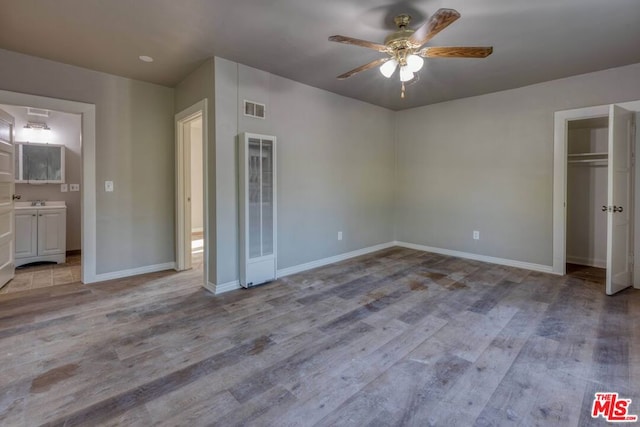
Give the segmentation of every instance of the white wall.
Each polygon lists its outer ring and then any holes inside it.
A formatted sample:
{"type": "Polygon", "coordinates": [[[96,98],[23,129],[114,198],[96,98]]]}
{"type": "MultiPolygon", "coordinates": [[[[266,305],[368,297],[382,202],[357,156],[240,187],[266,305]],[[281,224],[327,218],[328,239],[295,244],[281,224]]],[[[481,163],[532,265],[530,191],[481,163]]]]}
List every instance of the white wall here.
{"type": "MultiPolygon", "coordinates": [[[[15,118],[16,142],[44,142],[65,145],[65,182],[80,184],[82,175],[81,138],[81,115],[51,111],[48,118],[28,116],[26,108],[6,105],[0,105],[0,107],[15,118]],[[29,121],[36,121],[45,122],[52,130],[46,132],[46,139],[39,138],[41,131],[24,129],[24,125],[29,121]]],[[[81,203],[80,192],[60,192],[60,184],[16,184],[15,192],[22,196],[22,201],[38,200],[65,201],[67,208],[66,223],[66,247],[68,251],[81,249],[81,203]]]]}
{"type": "Polygon", "coordinates": [[[236,136],[243,131],[277,136],[278,222],[278,269],[285,268],[393,240],[392,224],[393,170],[393,129],[394,113],[388,110],[311,87],[220,58],[215,58],[216,168],[218,285],[238,279],[237,144],[236,136]],[[266,120],[244,117],[242,103],[244,99],[266,104],[266,120]],[[337,241],[337,231],[343,231],[345,240],[337,241]]]}
{"type": "Polygon", "coordinates": [[[0,89],[16,92],[89,103],[96,105],[96,202],[97,214],[96,237],[96,269],[98,274],[166,264],[175,261],[174,239],[174,133],[173,126],[174,104],[174,89],[98,72],[0,49],[0,89]],[[115,191],[109,194],[104,191],[104,180],[114,180],[115,191]]]}
{"type": "Polygon", "coordinates": [[[203,160],[202,131],[202,119],[198,118],[190,122],[191,129],[190,136],[191,170],[191,227],[193,232],[199,231],[203,231],[203,185],[204,181],[203,172],[203,160]]]}
{"type": "MultiPolygon", "coordinates": [[[[567,262],[606,268],[607,238],[607,214],[601,210],[602,205],[607,205],[607,163],[569,163],[567,171],[567,221],[566,228],[567,262]]],[[[608,152],[608,128],[592,129],[568,129],[568,153],[608,152]]]]}
{"type": "Polygon", "coordinates": [[[442,103],[398,112],[396,130],[397,156],[396,217],[396,239],[406,242],[548,266],[552,266],[553,126],[554,111],[640,99],[640,64],[627,66],[485,95],[442,103]],[[480,230],[480,241],[472,240],[472,230],[480,230]]]}

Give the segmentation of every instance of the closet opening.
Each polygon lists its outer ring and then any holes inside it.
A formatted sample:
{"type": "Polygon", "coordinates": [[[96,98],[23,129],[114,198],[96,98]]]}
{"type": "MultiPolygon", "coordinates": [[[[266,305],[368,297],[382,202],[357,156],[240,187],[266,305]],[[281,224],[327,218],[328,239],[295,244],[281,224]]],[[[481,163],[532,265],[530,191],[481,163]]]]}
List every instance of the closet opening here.
{"type": "Polygon", "coordinates": [[[566,271],[568,275],[574,276],[604,284],[606,279],[607,255],[608,171],[608,138],[609,116],[568,121],[567,141],[567,187],[566,228],[566,271]]]}

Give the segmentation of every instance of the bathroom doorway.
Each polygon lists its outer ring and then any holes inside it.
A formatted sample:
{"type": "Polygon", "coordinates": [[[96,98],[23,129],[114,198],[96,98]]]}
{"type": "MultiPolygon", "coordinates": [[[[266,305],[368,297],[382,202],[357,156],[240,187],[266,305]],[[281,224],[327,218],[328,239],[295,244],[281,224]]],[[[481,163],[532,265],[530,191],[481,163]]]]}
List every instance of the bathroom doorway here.
{"type": "Polygon", "coordinates": [[[207,285],[209,244],[207,221],[208,217],[207,212],[207,130],[206,101],[203,100],[176,115],[176,267],[176,271],[192,270],[202,278],[203,287],[207,285]]]}
{"type": "Polygon", "coordinates": [[[81,281],[82,250],[81,217],[82,197],[82,118],[80,114],[40,108],[33,105],[16,105],[0,104],[0,108],[12,115],[15,120],[14,134],[15,201],[14,227],[15,233],[14,255],[16,274],[13,280],[1,289],[0,293],[16,292],[72,283],[81,281]]]}

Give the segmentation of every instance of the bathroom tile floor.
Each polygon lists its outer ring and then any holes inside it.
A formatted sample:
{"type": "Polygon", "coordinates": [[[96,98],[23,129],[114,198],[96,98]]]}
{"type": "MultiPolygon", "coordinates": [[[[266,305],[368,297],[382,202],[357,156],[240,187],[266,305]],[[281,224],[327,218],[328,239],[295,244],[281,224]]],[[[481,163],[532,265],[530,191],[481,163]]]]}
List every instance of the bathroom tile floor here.
{"type": "MultiPolygon", "coordinates": [[[[0,294],[4,294],[78,282],[81,280],[81,254],[67,256],[65,264],[41,263],[34,263],[16,268],[15,273],[15,277],[8,283],[0,289],[0,294]]],[[[196,232],[192,234],[192,266],[193,270],[203,270],[203,255],[204,251],[203,236],[203,232],[196,232]]]]}
{"type": "Polygon", "coordinates": [[[80,281],[81,273],[81,255],[72,255],[66,257],[66,263],[62,264],[46,263],[35,263],[16,268],[15,273],[15,277],[0,290],[0,294],[3,294],[53,286],[72,283],[80,281]]]}

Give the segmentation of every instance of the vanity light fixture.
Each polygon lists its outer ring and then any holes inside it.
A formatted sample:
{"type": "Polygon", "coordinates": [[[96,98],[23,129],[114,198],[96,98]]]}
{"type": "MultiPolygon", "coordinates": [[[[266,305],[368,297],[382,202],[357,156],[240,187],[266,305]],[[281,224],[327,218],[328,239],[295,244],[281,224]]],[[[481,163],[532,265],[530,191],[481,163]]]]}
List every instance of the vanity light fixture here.
{"type": "Polygon", "coordinates": [[[51,130],[46,123],[42,122],[33,122],[29,121],[24,127],[26,129],[46,130],[51,130]]]}

